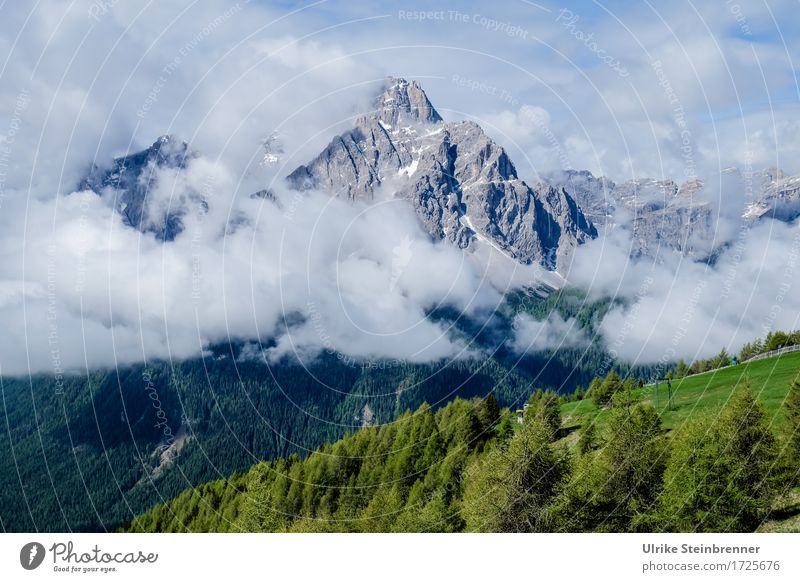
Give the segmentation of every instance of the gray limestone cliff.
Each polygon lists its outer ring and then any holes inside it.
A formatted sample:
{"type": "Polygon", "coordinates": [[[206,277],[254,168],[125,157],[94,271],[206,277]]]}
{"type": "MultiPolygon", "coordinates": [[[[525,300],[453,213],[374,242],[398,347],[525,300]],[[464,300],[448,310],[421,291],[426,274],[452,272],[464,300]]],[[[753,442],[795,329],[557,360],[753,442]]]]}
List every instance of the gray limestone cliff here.
{"type": "Polygon", "coordinates": [[[408,200],[431,237],[449,241],[463,248],[485,243],[524,264],[538,264],[553,271],[561,268],[575,247],[597,236],[597,231],[568,192],[551,186],[535,189],[521,179],[504,149],[489,138],[478,124],[470,121],[444,123],[417,82],[400,79],[390,79],[386,88],[378,97],[373,112],[358,119],[353,129],[335,137],[317,157],[296,169],[286,179],[297,189],[318,189],[353,201],[372,200],[378,195],[392,196],[408,200]]]}

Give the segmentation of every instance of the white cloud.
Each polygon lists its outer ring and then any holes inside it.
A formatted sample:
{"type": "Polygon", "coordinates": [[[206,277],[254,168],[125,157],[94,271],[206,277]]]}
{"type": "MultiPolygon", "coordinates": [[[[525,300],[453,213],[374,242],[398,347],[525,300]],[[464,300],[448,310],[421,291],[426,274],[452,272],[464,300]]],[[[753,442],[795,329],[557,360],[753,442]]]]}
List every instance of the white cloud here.
{"type": "MultiPolygon", "coordinates": [[[[0,121],[5,168],[0,188],[0,320],[9,332],[0,342],[2,372],[45,370],[198,354],[209,343],[229,338],[275,340],[270,356],[330,348],[365,357],[401,357],[416,360],[459,356],[466,348],[447,328],[424,317],[427,311],[443,304],[476,314],[493,309],[507,288],[533,281],[536,270],[508,263],[485,248],[470,256],[423,236],[410,210],[388,204],[357,208],[315,193],[302,198],[280,189],[280,178],[323,148],[332,135],[348,127],[387,73],[419,78],[440,111],[448,118],[475,116],[512,154],[523,177],[568,166],[624,179],[633,175],[681,178],[686,167],[674,101],[653,70],[657,58],[688,123],[697,172],[705,177],[730,164],[777,165],[798,172],[792,59],[800,59],[796,42],[784,48],[766,11],[747,6],[746,20],[763,40],[753,46],[730,31],[741,24],[719,8],[637,7],[615,14],[621,21],[575,6],[581,27],[631,72],[623,79],[554,21],[557,14],[517,2],[493,6],[493,18],[521,25],[529,34],[521,39],[456,21],[421,24],[397,19],[395,6],[332,2],[290,14],[261,3],[148,4],[85,2],[4,5],[0,41],[7,57],[0,78],[0,121]],[[70,193],[91,163],[145,147],[163,133],[175,133],[203,153],[184,173],[161,171],[152,202],[163,207],[200,190],[209,201],[209,213],[185,216],[187,230],[168,246],[124,227],[105,199],[70,193]],[[280,131],[286,152],[279,164],[260,168],[262,138],[280,131]],[[278,192],[283,208],[247,196],[270,184],[278,192]],[[497,90],[473,91],[452,82],[455,72],[497,90]],[[245,216],[249,222],[232,229],[228,222],[245,216]]],[[[602,325],[608,341],[634,316],[637,323],[619,348],[625,358],[658,359],[671,345],[698,281],[707,281],[681,342],[682,355],[702,354],[758,336],[785,278],[795,227],[766,223],[751,233],[739,259],[732,248],[714,269],[675,259],[662,265],[627,262],[628,240],[621,229],[579,251],[570,277],[592,291],[630,298],[628,307],[614,310],[602,325]],[[638,293],[646,278],[654,280],[645,293],[638,293]],[[721,306],[719,288],[730,289],[721,306]]],[[[549,346],[571,340],[573,322],[553,319],[538,323],[521,318],[517,341],[549,346]]],[[[774,327],[793,327],[799,307],[790,294],[782,299],[774,327]]],[[[788,38],[796,38],[792,4],[772,7],[788,38]]],[[[725,214],[719,226],[730,239],[738,230],[725,214]]],[[[462,5],[461,12],[487,12],[484,4],[462,5]]]]}
{"type": "Polygon", "coordinates": [[[545,320],[537,320],[526,314],[516,316],[513,323],[514,335],[509,345],[518,353],[525,353],[565,348],[584,347],[588,345],[589,339],[585,331],[577,320],[570,318],[566,320],[557,313],[551,313],[545,320]]]}
{"type": "Polygon", "coordinates": [[[688,361],[712,355],[724,347],[734,353],[745,343],[775,330],[793,330],[800,324],[800,299],[796,291],[800,283],[800,227],[766,219],[750,230],[741,230],[741,238],[735,238],[713,267],[673,255],[661,264],[646,260],[630,261],[627,257],[630,241],[624,230],[619,229],[579,250],[575,257],[569,277],[572,283],[585,287],[593,297],[607,296],[619,298],[623,301],[604,317],[599,331],[613,355],[625,361],[642,363],[669,362],[682,358],[688,361]]]}

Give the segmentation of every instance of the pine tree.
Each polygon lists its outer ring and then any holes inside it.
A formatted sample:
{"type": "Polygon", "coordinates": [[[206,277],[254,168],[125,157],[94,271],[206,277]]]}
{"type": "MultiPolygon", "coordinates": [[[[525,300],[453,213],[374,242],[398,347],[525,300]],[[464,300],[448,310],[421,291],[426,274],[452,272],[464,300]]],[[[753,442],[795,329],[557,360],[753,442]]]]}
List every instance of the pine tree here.
{"type": "Polygon", "coordinates": [[[491,532],[541,532],[554,530],[553,503],[559,494],[569,469],[566,450],[551,445],[552,429],[540,416],[525,422],[512,439],[506,449],[497,448],[470,468],[463,504],[463,512],[468,530],[491,532]]]}
{"type": "Polygon", "coordinates": [[[489,393],[483,401],[479,414],[479,417],[482,424],[487,430],[493,429],[500,420],[500,408],[494,393],[489,393]]]}
{"type": "Polygon", "coordinates": [[[782,431],[782,438],[778,460],[776,464],[776,488],[792,488],[800,485],[800,376],[793,379],[789,386],[789,390],[783,405],[783,412],[786,422],[782,431]]]}
{"type": "Polygon", "coordinates": [[[597,449],[598,445],[596,431],[596,425],[595,418],[593,417],[588,419],[581,425],[577,446],[579,454],[583,456],[597,449]]]}
{"type": "Polygon", "coordinates": [[[779,331],[774,332],[770,332],[765,339],[765,345],[764,347],[765,351],[773,351],[789,345],[789,336],[785,332],[779,331]]]}
{"type": "Polygon", "coordinates": [[[768,512],[776,492],[774,476],[776,468],[777,446],[762,405],[755,398],[749,388],[745,386],[717,416],[705,416],[689,422],[675,437],[672,454],[665,476],[665,488],[661,503],[661,521],[663,529],[675,531],[742,532],[753,531],[768,512]]]}
{"type": "Polygon", "coordinates": [[[796,471],[800,471],[800,377],[796,377],[792,382],[786,399],[784,404],[787,423],[788,443],[788,451],[791,459],[796,471]]]}
{"type": "Polygon", "coordinates": [[[516,423],[516,416],[509,410],[505,409],[501,414],[501,419],[495,428],[495,433],[499,442],[502,443],[506,443],[513,436],[516,423]]]}
{"type": "Polygon", "coordinates": [[[555,441],[558,437],[561,425],[561,411],[558,397],[552,392],[548,391],[547,392],[537,391],[529,398],[528,405],[524,418],[525,422],[531,422],[536,419],[541,420],[549,429],[551,436],[551,441],[555,441]]]}
{"type": "Polygon", "coordinates": [[[631,407],[613,409],[608,424],[605,446],[594,454],[582,456],[573,479],[566,488],[565,495],[560,504],[560,513],[568,531],[613,531],[617,532],[648,529],[644,526],[660,493],[666,455],[665,443],[661,434],[661,422],[655,410],[651,405],[638,404],[631,407]]]}
{"type": "Polygon", "coordinates": [[[617,372],[612,370],[601,382],[597,379],[593,380],[590,392],[590,396],[597,406],[604,406],[611,402],[614,394],[623,388],[623,383],[622,379],[617,372]]]}
{"type": "Polygon", "coordinates": [[[586,392],[586,397],[590,398],[595,404],[599,404],[601,398],[602,384],[602,380],[595,376],[590,383],[588,388],[586,392]]]}
{"type": "Polygon", "coordinates": [[[712,359],[710,367],[713,369],[717,369],[722,367],[731,366],[731,359],[727,352],[725,348],[722,348],[718,355],[712,359]]]}
{"type": "Polygon", "coordinates": [[[633,394],[633,381],[628,377],[623,384],[621,389],[612,394],[612,405],[615,407],[630,407],[635,401],[633,394]]]}

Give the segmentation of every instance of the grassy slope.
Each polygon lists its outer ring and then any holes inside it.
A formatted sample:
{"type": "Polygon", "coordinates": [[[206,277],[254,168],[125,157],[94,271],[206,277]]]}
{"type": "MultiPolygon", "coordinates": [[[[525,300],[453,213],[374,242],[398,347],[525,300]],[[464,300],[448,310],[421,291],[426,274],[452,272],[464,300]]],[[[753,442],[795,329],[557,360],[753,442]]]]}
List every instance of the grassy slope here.
{"type": "MultiPolygon", "coordinates": [[[[673,410],[667,410],[667,387],[665,383],[654,386],[648,386],[635,392],[637,398],[656,405],[656,387],[658,391],[658,406],[665,428],[670,430],[676,428],[692,417],[725,404],[737,388],[749,380],[751,388],[763,402],[773,423],[779,428],[784,421],[780,410],[790,382],[800,371],[800,351],[766,359],[692,376],[672,381],[673,399],[673,410]]],[[[608,414],[607,410],[600,410],[589,400],[566,403],[562,408],[562,414],[567,428],[579,426],[589,416],[595,416],[598,424],[603,425],[608,414]]]]}

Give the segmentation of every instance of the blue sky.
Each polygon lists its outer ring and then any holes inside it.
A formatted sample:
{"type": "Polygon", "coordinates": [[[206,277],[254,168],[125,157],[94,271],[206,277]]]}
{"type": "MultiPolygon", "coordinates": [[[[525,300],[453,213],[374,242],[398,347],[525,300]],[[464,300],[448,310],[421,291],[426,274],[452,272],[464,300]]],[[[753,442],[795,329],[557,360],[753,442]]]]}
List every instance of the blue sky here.
{"type": "MultiPolygon", "coordinates": [[[[260,137],[275,129],[286,131],[289,148],[300,162],[364,109],[386,74],[420,78],[436,107],[449,119],[475,118],[510,151],[525,176],[570,166],[615,178],[711,176],[727,166],[779,167],[799,173],[797,64],[800,60],[795,2],[527,2],[312,2],[155,2],[136,4],[88,0],[69,4],[45,1],[30,13],[28,6],[4,6],[1,39],[9,57],[2,71],[3,112],[10,117],[18,91],[27,88],[40,115],[28,115],[34,135],[46,135],[55,152],[70,151],[64,170],[152,141],[160,134],[173,131],[207,149],[236,158],[257,148],[260,137]],[[149,102],[147,115],[136,115],[149,102]]],[[[62,168],[36,174],[61,179],[62,168]]]]}
{"type": "Polygon", "coordinates": [[[740,165],[747,159],[764,166],[780,165],[793,172],[797,150],[792,138],[798,128],[794,122],[799,93],[795,71],[798,59],[796,5],[790,3],[590,2],[553,3],[503,2],[377,3],[365,8],[343,2],[325,3],[306,12],[300,30],[359,55],[353,58],[365,66],[386,72],[424,78],[436,105],[454,116],[473,115],[490,125],[496,121],[498,136],[530,158],[532,171],[553,166],[552,145],[536,143],[535,131],[519,131],[525,121],[511,116],[521,105],[542,108],[549,117],[548,129],[557,137],[575,165],[620,178],[643,174],[677,176],[689,172],[679,153],[683,128],[675,124],[676,105],[686,114],[698,173],[708,174],[728,165],[740,165]],[[455,73],[499,90],[464,90],[450,81],[455,73]],[[490,29],[484,18],[524,29],[525,38],[490,29]],[[435,13],[424,22],[405,16],[415,11],[435,13]],[[663,77],[658,77],[652,63],[660,60],[663,77]],[[495,98],[497,91],[513,96],[512,101],[495,98]],[[464,21],[452,18],[454,9],[466,17],[464,21]],[[344,24],[373,16],[375,20],[344,24]],[[338,23],[342,28],[323,30],[338,23]],[[666,80],[671,91],[659,84],[666,80]]]}

